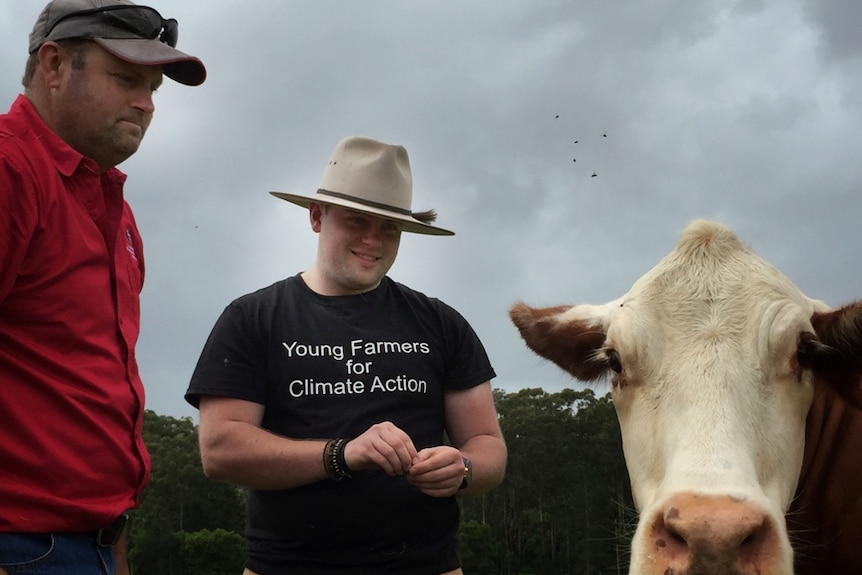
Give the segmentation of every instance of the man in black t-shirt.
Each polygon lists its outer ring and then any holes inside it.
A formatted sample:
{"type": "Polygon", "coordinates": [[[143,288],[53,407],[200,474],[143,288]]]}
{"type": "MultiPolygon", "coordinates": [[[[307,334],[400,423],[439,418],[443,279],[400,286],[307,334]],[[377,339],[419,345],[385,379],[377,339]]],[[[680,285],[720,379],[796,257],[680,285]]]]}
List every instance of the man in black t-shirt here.
{"type": "Polygon", "coordinates": [[[453,235],[450,231],[432,225],[435,212],[412,212],[412,179],[406,149],[365,138],[349,137],[336,144],[318,190],[311,197],[272,191],[275,196],[308,208],[312,230],[319,234],[317,258],[309,270],[233,301],[221,315],[205,345],[185,398],[200,409],[200,437],[203,466],[208,476],[249,488],[246,575],[403,573],[413,575],[461,574],[457,549],[458,507],[455,494],[478,495],[498,486],[504,476],[507,452],[498,423],[490,383],[495,374],[482,344],[466,320],[450,306],[396,282],[386,275],[394,262],[402,231],[434,235],[453,235]]]}

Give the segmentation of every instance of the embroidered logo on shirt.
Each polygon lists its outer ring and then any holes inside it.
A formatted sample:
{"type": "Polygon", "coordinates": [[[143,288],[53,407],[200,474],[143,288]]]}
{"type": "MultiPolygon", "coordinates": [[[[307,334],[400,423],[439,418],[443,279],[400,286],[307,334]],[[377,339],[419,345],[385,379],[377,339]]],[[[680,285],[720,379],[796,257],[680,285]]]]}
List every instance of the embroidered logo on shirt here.
{"type": "Polygon", "coordinates": [[[127,241],[126,249],[130,254],[135,261],[138,260],[135,249],[131,230],[127,227],[125,230],[127,241]]]}

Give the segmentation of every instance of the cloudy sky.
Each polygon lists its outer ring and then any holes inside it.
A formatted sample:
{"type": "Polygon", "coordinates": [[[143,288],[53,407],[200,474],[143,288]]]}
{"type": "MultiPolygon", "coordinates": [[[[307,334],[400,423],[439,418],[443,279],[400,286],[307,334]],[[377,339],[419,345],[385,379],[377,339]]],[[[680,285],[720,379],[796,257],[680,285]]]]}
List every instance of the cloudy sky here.
{"type": "MultiPolygon", "coordinates": [[[[506,311],[519,298],[533,305],[600,303],[616,298],[672,248],[686,222],[699,216],[723,222],[810,295],[836,306],[862,296],[862,34],[862,4],[856,0],[492,0],[381,1],[154,0],[150,5],[180,22],[179,48],[203,59],[210,75],[204,85],[193,89],[167,81],[156,97],[157,115],[138,154],[120,166],[129,176],[126,191],[144,238],[147,267],[138,358],[148,393],[148,407],[163,415],[198,417],[182,398],[202,346],[217,316],[232,299],[308,268],[317,246],[304,209],[269,196],[270,190],[312,194],[335,142],[347,135],[365,135],[407,147],[414,173],[414,209],[436,208],[440,225],[458,232],[452,238],[405,234],[391,277],[453,305],[468,318],[485,343],[498,374],[492,385],[510,391],[532,386],[554,391],[577,383],[525,349],[506,311]]],[[[0,10],[0,90],[5,111],[19,92],[29,31],[44,3],[40,0],[6,0],[0,10]]]]}

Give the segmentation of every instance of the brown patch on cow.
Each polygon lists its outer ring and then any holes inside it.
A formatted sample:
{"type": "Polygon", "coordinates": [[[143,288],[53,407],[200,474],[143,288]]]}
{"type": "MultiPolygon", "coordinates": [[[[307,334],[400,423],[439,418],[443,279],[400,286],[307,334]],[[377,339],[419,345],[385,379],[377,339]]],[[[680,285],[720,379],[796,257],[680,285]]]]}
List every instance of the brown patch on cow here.
{"type": "Polygon", "coordinates": [[[596,381],[606,376],[608,369],[605,361],[597,361],[597,354],[605,342],[606,335],[602,326],[583,321],[560,321],[558,316],[569,310],[573,306],[559,306],[547,308],[533,308],[519,301],[510,308],[509,315],[528,347],[538,355],[551,361],[576,378],[583,381],[596,381]]]}
{"type": "Polygon", "coordinates": [[[812,368],[819,378],[828,381],[849,403],[857,408],[862,409],[862,349],[862,301],[857,301],[832,311],[813,314],[811,320],[820,342],[828,347],[819,349],[813,359],[812,368]]]}
{"type": "MultiPolygon", "coordinates": [[[[787,525],[796,553],[796,573],[800,575],[858,575],[862,559],[862,551],[858,534],[862,532],[862,496],[859,489],[862,484],[862,466],[859,462],[859,455],[862,451],[862,412],[838,393],[841,382],[829,380],[818,373],[815,382],[815,396],[806,421],[805,449],[797,492],[787,516],[787,525]]],[[[854,382],[860,377],[858,371],[854,376],[854,382]]]]}

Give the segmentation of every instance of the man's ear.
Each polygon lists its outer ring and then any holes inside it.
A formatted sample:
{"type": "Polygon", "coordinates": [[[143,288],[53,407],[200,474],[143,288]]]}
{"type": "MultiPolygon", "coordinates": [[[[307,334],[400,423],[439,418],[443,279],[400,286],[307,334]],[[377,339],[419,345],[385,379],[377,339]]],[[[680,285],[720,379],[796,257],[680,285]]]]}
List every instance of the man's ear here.
{"type": "Polygon", "coordinates": [[[323,208],[321,204],[315,203],[311,203],[309,206],[309,216],[311,227],[314,232],[319,233],[321,229],[321,221],[323,213],[323,208]]]}
{"type": "Polygon", "coordinates": [[[38,51],[39,62],[37,68],[38,72],[42,77],[45,84],[50,90],[58,87],[62,81],[62,71],[64,64],[70,65],[70,54],[55,42],[48,41],[41,46],[38,51]]]}

